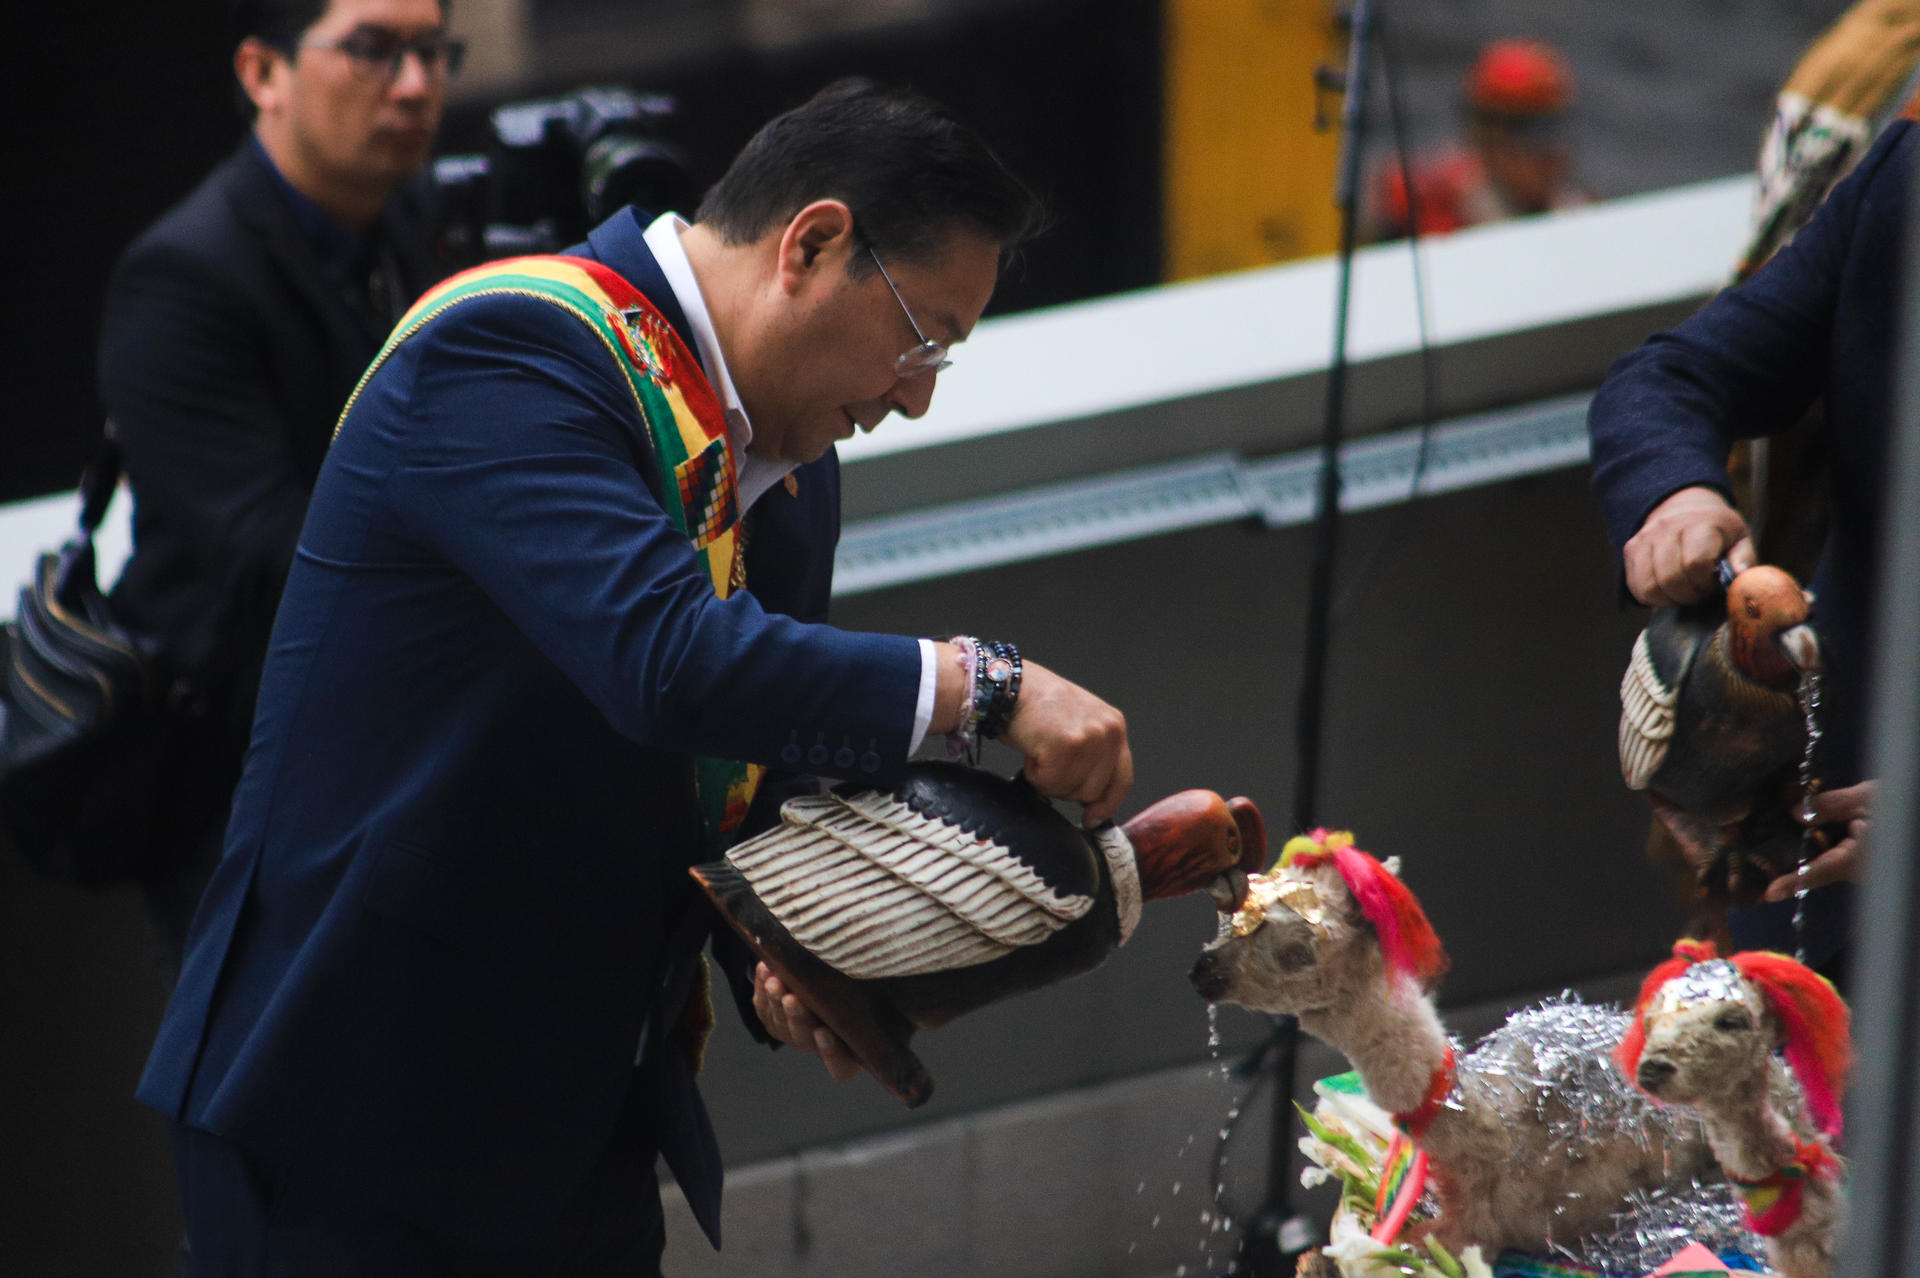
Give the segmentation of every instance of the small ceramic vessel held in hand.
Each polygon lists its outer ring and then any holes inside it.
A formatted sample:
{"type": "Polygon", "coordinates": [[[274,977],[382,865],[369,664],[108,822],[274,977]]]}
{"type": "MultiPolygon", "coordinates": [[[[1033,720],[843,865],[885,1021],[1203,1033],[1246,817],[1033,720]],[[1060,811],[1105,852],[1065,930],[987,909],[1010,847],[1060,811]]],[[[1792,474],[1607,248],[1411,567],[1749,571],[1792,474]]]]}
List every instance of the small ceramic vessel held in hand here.
{"type": "Polygon", "coordinates": [[[1775,567],[1755,566],[1733,577],[1724,594],[1698,606],[1658,609],[1636,642],[1622,686],[1619,746],[1623,774],[1629,788],[1648,792],[1658,815],[1682,844],[1709,895],[1743,904],[1756,902],[1772,877],[1793,871],[1801,847],[1803,831],[1795,815],[1801,797],[1798,771],[1806,745],[1806,724],[1798,693],[1803,677],[1820,671],[1821,647],[1809,622],[1810,598],[1790,575],[1775,567]]]}

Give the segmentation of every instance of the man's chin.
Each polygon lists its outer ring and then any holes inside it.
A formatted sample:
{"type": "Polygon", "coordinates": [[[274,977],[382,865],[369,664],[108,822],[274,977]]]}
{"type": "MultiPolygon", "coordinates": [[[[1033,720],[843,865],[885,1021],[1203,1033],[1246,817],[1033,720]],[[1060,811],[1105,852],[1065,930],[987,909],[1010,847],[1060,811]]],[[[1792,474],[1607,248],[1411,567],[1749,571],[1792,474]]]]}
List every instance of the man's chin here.
{"type": "Polygon", "coordinates": [[[386,177],[396,182],[407,180],[422,170],[430,159],[433,140],[431,132],[423,136],[408,132],[388,132],[377,135],[373,144],[370,168],[377,168],[386,177]]]}

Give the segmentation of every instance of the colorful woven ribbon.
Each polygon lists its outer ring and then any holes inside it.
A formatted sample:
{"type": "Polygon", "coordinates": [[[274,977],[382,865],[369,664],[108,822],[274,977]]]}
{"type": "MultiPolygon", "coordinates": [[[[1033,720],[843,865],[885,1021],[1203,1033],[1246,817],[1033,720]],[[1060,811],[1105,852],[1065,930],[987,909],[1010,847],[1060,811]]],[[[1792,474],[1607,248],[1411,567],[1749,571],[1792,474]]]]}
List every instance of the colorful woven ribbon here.
{"type": "Polygon", "coordinates": [[[1738,1190],[1746,1206],[1749,1226],[1762,1237],[1776,1237],[1790,1227],[1800,1218],[1807,1182],[1832,1177],[1838,1173],[1838,1164],[1831,1152],[1820,1142],[1805,1142],[1795,1137],[1795,1156],[1769,1176],[1756,1180],[1746,1180],[1728,1173],[1728,1179],[1738,1190]]]}

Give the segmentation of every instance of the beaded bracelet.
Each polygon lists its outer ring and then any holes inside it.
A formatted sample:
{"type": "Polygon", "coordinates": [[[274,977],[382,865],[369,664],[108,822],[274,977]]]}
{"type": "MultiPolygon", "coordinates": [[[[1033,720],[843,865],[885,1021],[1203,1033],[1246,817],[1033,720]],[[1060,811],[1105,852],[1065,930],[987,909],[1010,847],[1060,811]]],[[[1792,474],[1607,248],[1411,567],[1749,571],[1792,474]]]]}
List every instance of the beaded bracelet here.
{"type": "Polygon", "coordinates": [[[979,671],[983,664],[981,643],[970,636],[956,635],[949,641],[957,647],[963,687],[967,690],[958,725],[946,736],[947,752],[950,758],[974,763],[978,762],[980,717],[983,704],[978,694],[979,671]]]}
{"type": "Polygon", "coordinates": [[[1013,716],[1023,675],[1023,664],[1016,645],[1006,642],[996,642],[990,645],[982,645],[984,658],[979,678],[987,687],[989,699],[983,711],[978,731],[981,737],[997,740],[1007,730],[1013,716]]]}

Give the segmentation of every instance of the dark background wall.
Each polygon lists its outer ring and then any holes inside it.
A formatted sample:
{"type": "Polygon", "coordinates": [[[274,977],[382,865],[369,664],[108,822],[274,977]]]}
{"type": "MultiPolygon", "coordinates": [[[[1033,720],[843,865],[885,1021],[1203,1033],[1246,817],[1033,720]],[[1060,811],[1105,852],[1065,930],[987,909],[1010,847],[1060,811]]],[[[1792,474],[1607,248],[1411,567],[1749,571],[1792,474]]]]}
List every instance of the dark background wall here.
{"type": "Polygon", "coordinates": [[[0,502],[73,486],[101,424],[93,376],[99,309],[111,263],[121,248],[162,210],[187,192],[239,136],[221,5],[203,0],[156,0],[135,5],[49,5],[36,13],[32,51],[17,46],[11,61],[27,78],[13,81],[14,127],[7,145],[15,291],[16,302],[6,363],[10,388],[7,421],[0,425],[0,502]],[[32,102],[21,87],[33,83],[32,102]]]}

